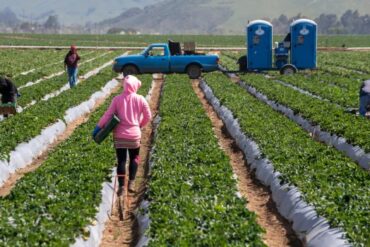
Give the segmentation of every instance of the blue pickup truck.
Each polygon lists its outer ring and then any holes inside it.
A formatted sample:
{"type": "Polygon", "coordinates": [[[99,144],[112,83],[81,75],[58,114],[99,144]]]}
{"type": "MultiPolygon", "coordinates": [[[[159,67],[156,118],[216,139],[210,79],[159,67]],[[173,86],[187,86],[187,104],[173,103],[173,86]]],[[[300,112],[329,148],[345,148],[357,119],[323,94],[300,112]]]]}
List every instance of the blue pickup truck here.
{"type": "Polygon", "coordinates": [[[219,70],[218,63],[220,58],[216,55],[208,55],[192,53],[192,54],[183,53],[181,50],[180,44],[176,42],[170,42],[168,43],[158,43],[152,44],[143,50],[140,54],[123,56],[118,57],[114,60],[113,69],[115,72],[127,75],[150,73],[187,73],[190,79],[196,79],[200,77],[202,72],[209,72],[219,70]]]}

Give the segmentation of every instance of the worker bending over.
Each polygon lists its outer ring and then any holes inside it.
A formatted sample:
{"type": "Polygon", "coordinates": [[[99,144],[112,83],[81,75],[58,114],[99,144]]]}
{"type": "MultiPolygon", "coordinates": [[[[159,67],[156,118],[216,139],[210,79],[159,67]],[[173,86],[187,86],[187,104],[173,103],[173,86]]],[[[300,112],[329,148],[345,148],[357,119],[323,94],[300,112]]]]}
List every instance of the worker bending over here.
{"type": "MultiPolygon", "coordinates": [[[[16,87],[12,81],[8,78],[6,77],[0,76],[0,86],[1,102],[2,104],[11,103],[15,103],[16,101],[17,96],[20,96],[16,87]]],[[[4,117],[8,117],[8,114],[5,114],[4,117]]]]}
{"type": "Polygon", "coordinates": [[[365,80],[362,84],[360,88],[360,104],[359,111],[360,115],[365,117],[367,111],[367,107],[370,106],[370,78],[369,80],[365,80]]]}

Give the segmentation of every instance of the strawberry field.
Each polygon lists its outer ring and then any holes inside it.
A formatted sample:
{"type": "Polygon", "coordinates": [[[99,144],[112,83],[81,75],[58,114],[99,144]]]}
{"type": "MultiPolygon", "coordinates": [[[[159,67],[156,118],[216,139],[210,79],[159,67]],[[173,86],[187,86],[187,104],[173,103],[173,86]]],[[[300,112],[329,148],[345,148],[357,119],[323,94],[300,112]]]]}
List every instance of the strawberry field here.
{"type": "MultiPolygon", "coordinates": [[[[370,51],[319,51],[318,56],[318,71],[302,71],[290,76],[281,76],[278,72],[229,74],[226,70],[238,70],[236,60],[245,53],[238,50],[219,50],[221,71],[205,74],[198,80],[191,80],[185,75],[139,75],[142,85],[138,93],[146,97],[153,113],[153,120],[143,131],[141,158],[135,192],[126,194],[124,200],[124,214],[118,217],[117,200],[114,195],[115,166],[116,160],[111,138],[98,145],[92,140],[91,132],[111,101],[122,89],[119,75],[112,72],[112,61],[116,57],[133,51],[96,49],[80,49],[79,82],[74,89],[69,89],[63,61],[66,50],[45,49],[45,50],[0,49],[0,73],[12,78],[21,94],[16,115],[0,119],[0,246],[260,246],[369,246],[370,232],[370,120],[349,112],[349,108],[358,108],[358,91],[363,80],[370,79],[370,51]],[[265,193],[254,192],[242,182],[246,175],[265,193]],[[256,209],[252,205],[261,200],[261,193],[269,198],[256,209]],[[230,152],[223,145],[226,139],[230,142],[230,152]],[[277,221],[283,230],[276,229],[272,221],[277,221]],[[241,160],[236,161],[235,153],[239,153],[241,160]],[[277,237],[285,244],[277,244],[277,237]]],[[[100,45],[105,46],[139,46],[158,41],[168,37],[142,36],[122,41],[117,36],[100,36],[100,45]]],[[[212,42],[205,37],[196,37],[202,46],[225,47],[241,46],[238,37],[217,37],[212,42]]],[[[82,45],[95,45],[96,37],[68,36],[59,39],[47,35],[53,45],[65,45],[71,39],[82,45]]],[[[30,35],[27,40],[1,35],[3,44],[14,44],[26,40],[28,45],[44,45],[43,36],[30,35]]],[[[178,39],[188,40],[195,37],[183,36],[178,39]]]]}

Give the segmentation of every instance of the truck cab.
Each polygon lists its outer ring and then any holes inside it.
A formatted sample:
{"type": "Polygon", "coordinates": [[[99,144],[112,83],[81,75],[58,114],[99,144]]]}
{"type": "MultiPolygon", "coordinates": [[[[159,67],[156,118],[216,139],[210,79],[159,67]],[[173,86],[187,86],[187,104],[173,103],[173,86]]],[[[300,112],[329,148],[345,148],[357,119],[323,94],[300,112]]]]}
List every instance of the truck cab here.
{"type": "Polygon", "coordinates": [[[156,73],[156,71],[162,71],[162,73],[169,73],[170,71],[170,53],[167,44],[164,44],[159,43],[155,44],[152,44],[145,49],[142,53],[143,57],[145,58],[141,61],[140,70],[141,73],[156,73]]]}

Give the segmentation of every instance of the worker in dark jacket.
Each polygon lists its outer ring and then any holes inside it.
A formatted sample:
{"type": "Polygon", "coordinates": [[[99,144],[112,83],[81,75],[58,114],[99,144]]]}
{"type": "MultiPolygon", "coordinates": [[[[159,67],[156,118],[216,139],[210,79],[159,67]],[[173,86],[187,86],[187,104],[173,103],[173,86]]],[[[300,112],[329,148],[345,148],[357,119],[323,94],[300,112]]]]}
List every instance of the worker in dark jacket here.
{"type": "Polygon", "coordinates": [[[78,62],[80,59],[79,55],[77,54],[77,50],[76,46],[72,45],[70,49],[70,50],[65,57],[64,63],[64,67],[67,68],[68,78],[69,83],[70,87],[71,88],[75,86],[77,82],[78,66],[78,62]]]}
{"type": "Polygon", "coordinates": [[[365,117],[367,111],[367,107],[370,106],[370,78],[369,80],[365,80],[362,84],[360,88],[360,93],[359,91],[360,99],[360,104],[359,111],[360,115],[365,117]]]}
{"type": "MultiPolygon", "coordinates": [[[[2,104],[9,103],[15,103],[16,101],[17,96],[20,96],[16,87],[12,81],[8,78],[1,76],[0,77],[0,86],[1,102],[2,104]]],[[[6,117],[9,115],[5,114],[4,117],[6,117]]]]}

